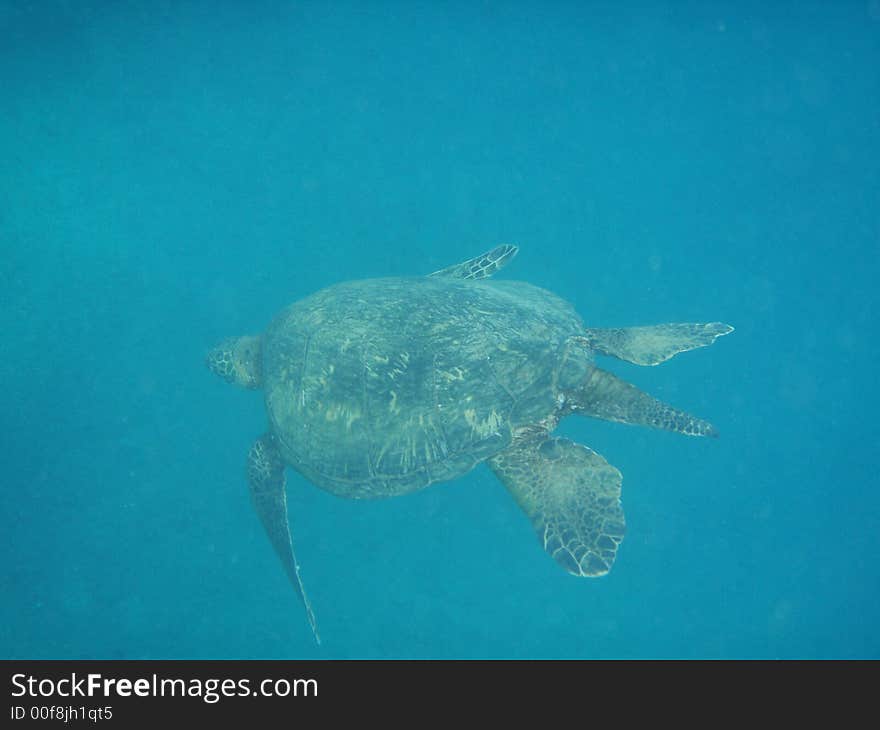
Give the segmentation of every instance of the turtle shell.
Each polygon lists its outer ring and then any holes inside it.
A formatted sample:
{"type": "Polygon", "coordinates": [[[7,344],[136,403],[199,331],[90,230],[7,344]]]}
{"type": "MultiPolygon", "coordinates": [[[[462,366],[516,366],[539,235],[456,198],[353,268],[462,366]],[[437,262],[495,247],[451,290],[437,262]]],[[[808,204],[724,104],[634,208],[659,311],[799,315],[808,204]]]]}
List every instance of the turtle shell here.
{"type": "Polygon", "coordinates": [[[348,498],[394,496],[458,476],[509,446],[516,430],[558,413],[565,391],[582,382],[592,367],[591,353],[578,337],[584,332],[580,318],[570,305],[549,292],[526,283],[506,281],[468,281],[436,277],[374,279],[342,283],[323,290],[284,309],[272,323],[264,336],[262,365],[265,401],[270,423],[286,461],[320,487],[348,498]]]}

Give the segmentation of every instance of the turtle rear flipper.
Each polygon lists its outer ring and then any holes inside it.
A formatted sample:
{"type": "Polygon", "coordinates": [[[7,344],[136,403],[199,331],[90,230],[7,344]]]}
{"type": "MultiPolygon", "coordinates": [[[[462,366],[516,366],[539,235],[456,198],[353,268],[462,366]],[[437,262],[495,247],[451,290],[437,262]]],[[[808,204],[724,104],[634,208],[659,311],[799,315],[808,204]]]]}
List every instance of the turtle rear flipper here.
{"type": "Polygon", "coordinates": [[[311,629],[318,644],[320,640],[314,615],[299,573],[299,566],[294,553],[287,515],[284,463],[271,434],[266,434],[256,441],[249,451],[247,468],[250,491],[252,502],[272,545],[279,557],[293,587],[303,603],[311,629]]]}
{"type": "Polygon", "coordinates": [[[675,432],[691,436],[704,436],[717,437],[717,430],[711,423],[673,407],[645,393],[633,385],[606,371],[595,368],[580,388],[574,392],[567,394],[567,402],[574,412],[600,419],[634,425],[641,425],[675,432]]]}
{"type": "Polygon", "coordinates": [[[540,438],[520,444],[494,457],[489,464],[531,520],[544,548],[564,569],[576,576],[594,577],[606,574],[611,568],[625,531],[625,522],[620,500],[622,478],[619,471],[591,449],[563,438],[540,438]]]}
{"type": "Polygon", "coordinates": [[[720,336],[728,334],[733,331],[734,327],[720,322],[710,323],[673,323],[649,326],[622,328],[586,328],[586,336],[592,348],[604,354],[639,365],[657,365],[682,352],[710,345],[720,336]]]}
{"type": "Polygon", "coordinates": [[[505,244],[496,247],[490,251],[458,264],[433,272],[427,276],[436,276],[459,279],[474,280],[488,278],[512,260],[518,251],[518,246],[505,244]]]}

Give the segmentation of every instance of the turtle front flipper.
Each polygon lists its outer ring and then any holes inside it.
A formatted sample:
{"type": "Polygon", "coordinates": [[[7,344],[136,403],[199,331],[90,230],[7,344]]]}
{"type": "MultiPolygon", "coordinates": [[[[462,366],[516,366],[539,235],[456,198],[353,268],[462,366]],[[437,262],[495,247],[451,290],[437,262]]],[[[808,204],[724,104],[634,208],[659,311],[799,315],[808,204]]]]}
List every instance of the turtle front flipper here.
{"type": "Polygon", "coordinates": [[[574,575],[586,577],[602,576],[610,571],[625,531],[625,521],[620,499],[622,478],[620,472],[602,457],[587,447],[562,438],[547,438],[545,434],[533,440],[519,444],[499,454],[489,461],[490,466],[529,517],[545,550],[565,569],[574,575]]]}
{"type": "Polygon", "coordinates": [[[250,491],[252,502],[271,542],[282,563],[290,581],[304,605],[309,623],[318,644],[320,641],[313,612],[300,577],[299,568],[293,548],[287,514],[284,464],[272,435],[266,434],[256,441],[249,451],[247,468],[250,491]]]}
{"type": "Polygon", "coordinates": [[[622,328],[587,328],[586,335],[590,347],[604,354],[639,365],[657,365],[671,358],[678,353],[710,345],[719,337],[731,333],[734,328],[727,324],[719,322],[710,323],[673,323],[649,326],[622,328]]]}
{"type": "Polygon", "coordinates": [[[604,370],[595,368],[578,390],[566,394],[566,402],[573,412],[601,419],[634,425],[642,425],[692,436],[717,436],[717,431],[711,423],[679,410],[643,392],[633,385],[604,370]]]}
{"type": "Polygon", "coordinates": [[[488,278],[512,260],[518,251],[518,246],[505,244],[496,247],[490,251],[461,263],[436,271],[428,275],[452,278],[474,280],[488,278]]]}

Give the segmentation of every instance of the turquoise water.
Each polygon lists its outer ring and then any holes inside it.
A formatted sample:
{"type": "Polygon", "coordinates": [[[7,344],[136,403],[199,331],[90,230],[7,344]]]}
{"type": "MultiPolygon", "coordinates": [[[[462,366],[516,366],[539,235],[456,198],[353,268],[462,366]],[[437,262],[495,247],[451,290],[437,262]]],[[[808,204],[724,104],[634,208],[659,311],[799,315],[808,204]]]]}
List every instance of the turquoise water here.
{"type": "Polygon", "coordinates": [[[877,475],[877,291],[880,230],[880,3],[758,3],[344,3],[18,2],[0,1],[0,381],[2,565],[0,576],[0,656],[5,658],[536,657],[879,657],[880,500],[877,475]],[[261,331],[280,307],[339,280],[431,272],[507,241],[520,245],[520,256],[499,276],[527,279],[570,300],[591,326],[724,320],[737,332],[655,369],[602,360],[601,364],[665,400],[713,421],[722,437],[710,441],[586,419],[567,419],[558,431],[593,447],[621,470],[628,531],[612,574],[597,580],[572,579],[544,554],[524,516],[487,467],[405,498],[372,502],[341,501],[288,470],[289,502],[298,555],[325,643],[315,647],[303,614],[249,506],[243,459],[266,422],[260,395],[228,387],[204,369],[204,352],[223,337],[261,331]]]}

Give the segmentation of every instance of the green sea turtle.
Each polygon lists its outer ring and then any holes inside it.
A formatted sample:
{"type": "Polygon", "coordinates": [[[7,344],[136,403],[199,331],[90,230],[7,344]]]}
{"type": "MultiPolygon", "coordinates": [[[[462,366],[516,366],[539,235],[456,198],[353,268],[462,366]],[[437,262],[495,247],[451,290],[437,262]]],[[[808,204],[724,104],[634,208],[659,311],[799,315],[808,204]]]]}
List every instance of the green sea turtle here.
{"type": "Polygon", "coordinates": [[[247,475],[253,504],[318,637],[314,616],[303,586],[288,524],[284,469],[287,464],[324,490],[347,498],[374,498],[400,495],[461,476],[485,461],[529,517],[545,550],[566,570],[577,576],[599,576],[609,572],[624,534],[620,472],[589,447],[551,435],[560,418],[573,413],[704,437],[717,434],[710,423],[668,406],[594,364],[594,352],[642,365],[656,365],[683,351],[708,345],[734,329],[725,323],[673,324],[617,329],[587,329],[571,305],[549,292],[528,283],[489,279],[515,256],[517,247],[505,245],[468,261],[422,276],[352,281],[329,287],[285,308],[262,335],[227,339],[207,354],[208,367],[229,382],[263,391],[269,426],[248,452],[247,475]]]}

